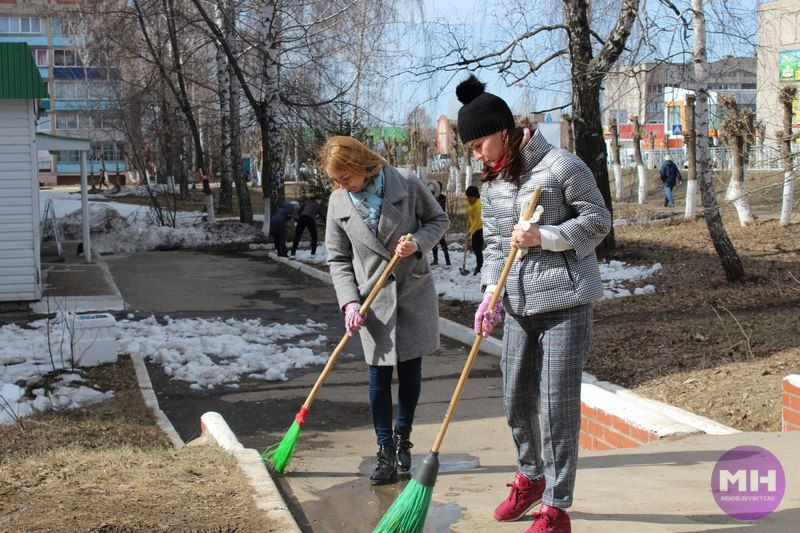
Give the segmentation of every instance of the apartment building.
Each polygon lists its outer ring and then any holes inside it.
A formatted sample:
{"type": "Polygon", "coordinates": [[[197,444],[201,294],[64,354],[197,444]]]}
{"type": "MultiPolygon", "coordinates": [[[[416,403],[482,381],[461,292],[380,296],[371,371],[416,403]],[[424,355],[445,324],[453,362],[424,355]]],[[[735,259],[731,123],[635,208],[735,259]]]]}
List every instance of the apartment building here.
{"type": "MultiPolygon", "coordinates": [[[[26,43],[46,84],[50,98],[42,101],[42,110],[37,126],[38,131],[58,135],[65,135],[92,139],[92,147],[89,170],[99,176],[103,166],[110,175],[125,172],[126,168],[122,150],[124,139],[119,102],[119,70],[90,56],[87,37],[78,31],[69,14],[81,3],[77,0],[0,0],[0,42],[26,43]]],[[[40,180],[50,184],[72,184],[80,181],[79,152],[62,151],[54,155],[40,150],[38,157],[40,180]]]]}
{"type": "MultiPolygon", "coordinates": [[[[615,118],[620,125],[630,122],[630,117],[637,115],[641,124],[664,124],[666,97],[670,87],[691,89],[693,70],[691,63],[644,63],[615,67],[607,76],[605,82],[603,123],[607,124],[611,117],[615,118]]],[[[708,90],[733,95],[739,106],[750,107],[755,110],[757,81],[756,70],[757,61],[755,57],[741,57],[727,56],[717,61],[710,62],[708,66],[708,90]]]]}
{"type": "MultiPolygon", "coordinates": [[[[791,84],[800,85],[800,9],[800,3],[796,0],[763,1],[758,7],[759,31],[758,63],[757,70],[759,87],[756,112],[757,118],[764,123],[766,131],[766,143],[774,147],[778,146],[777,131],[782,128],[782,108],[778,99],[781,88],[791,84]]],[[[795,113],[793,123],[800,127],[800,96],[794,103],[795,113]]]]}

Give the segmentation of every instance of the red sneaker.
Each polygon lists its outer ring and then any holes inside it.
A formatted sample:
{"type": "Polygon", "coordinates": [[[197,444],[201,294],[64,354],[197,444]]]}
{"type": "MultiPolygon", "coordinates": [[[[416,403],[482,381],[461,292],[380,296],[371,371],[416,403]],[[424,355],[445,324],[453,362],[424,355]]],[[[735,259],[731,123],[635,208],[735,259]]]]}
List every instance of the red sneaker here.
{"type": "Polygon", "coordinates": [[[499,521],[516,521],[523,517],[529,509],[540,502],[545,489],[545,481],[543,477],[536,481],[532,481],[523,474],[517,471],[514,479],[514,483],[506,485],[512,488],[508,496],[494,511],[494,518],[499,521]]]}
{"type": "Polygon", "coordinates": [[[533,519],[533,523],[526,533],[571,533],[571,528],[570,519],[566,511],[561,509],[543,504],[540,511],[532,515],[533,519]]]}

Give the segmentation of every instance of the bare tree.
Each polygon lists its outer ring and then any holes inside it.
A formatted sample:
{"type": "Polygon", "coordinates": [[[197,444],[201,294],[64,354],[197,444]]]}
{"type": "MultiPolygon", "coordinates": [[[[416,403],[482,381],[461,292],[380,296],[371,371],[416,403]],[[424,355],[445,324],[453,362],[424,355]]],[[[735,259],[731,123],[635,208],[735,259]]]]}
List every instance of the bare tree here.
{"type": "MultiPolygon", "coordinates": [[[[558,109],[570,106],[575,153],[584,161],[594,174],[608,209],[613,211],[608,174],[606,149],[601,119],[600,94],[604,77],[620,56],[631,31],[639,9],[639,0],[623,0],[618,6],[615,17],[603,17],[601,23],[589,16],[591,4],[588,0],[562,0],[562,11],[556,15],[550,12],[537,11],[538,18],[529,15],[530,9],[527,3],[515,9],[502,3],[498,13],[498,25],[509,19],[514,22],[513,38],[495,45],[479,44],[474,51],[458,36],[458,31],[444,23],[449,42],[443,56],[435,58],[413,70],[422,77],[437,72],[455,72],[465,69],[487,68],[499,72],[509,85],[519,83],[566,58],[570,59],[568,65],[571,102],[558,109]],[[547,20],[555,16],[560,20],[547,20]]],[[[601,246],[611,250],[615,245],[613,228],[601,246]]]]}
{"type": "Polygon", "coordinates": [[[639,122],[638,116],[632,116],[631,120],[633,127],[632,138],[635,161],[636,165],[638,184],[638,189],[637,200],[639,204],[644,204],[646,200],[647,190],[647,185],[646,172],[644,166],[642,154],[642,133],[643,129],[639,122]]]}
{"type": "Polygon", "coordinates": [[[617,120],[612,117],[609,121],[609,127],[611,139],[612,164],[615,180],[615,200],[622,200],[624,196],[624,189],[622,169],[620,155],[620,151],[617,120]]]}
{"type": "Polygon", "coordinates": [[[783,130],[777,135],[781,140],[782,155],[784,170],[782,205],[779,225],[784,226],[789,225],[792,217],[792,213],[794,193],[794,185],[797,174],[793,165],[792,142],[796,137],[792,131],[792,103],[797,93],[797,86],[787,86],[782,88],[779,95],[779,99],[783,109],[783,130]]]}
{"type": "Polygon", "coordinates": [[[710,168],[709,140],[708,135],[708,114],[707,61],[705,19],[703,0],[692,0],[695,39],[694,66],[696,89],[696,144],[698,175],[704,214],[713,245],[720,259],[727,279],[732,282],[741,281],[744,277],[744,269],[740,258],[728,236],[723,223],[720,210],[716,198],[710,168]]]}
{"type": "Polygon", "coordinates": [[[755,220],[750,204],[745,179],[746,170],[745,165],[745,156],[749,139],[753,137],[752,127],[754,120],[752,113],[749,109],[738,110],[735,98],[730,95],[722,95],[720,99],[721,105],[726,108],[724,121],[721,128],[721,136],[731,149],[732,161],[732,173],[726,193],[726,199],[732,202],[737,211],[740,223],[743,227],[755,220]]]}
{"type": "Polygon", "coordinates": [[[686,145],[686,150],[688,171],[686,191],[686,196],[685,217],[693,219],[696,213],[697,179],[696,135],[695,106],[695,102],[696,98],[694,94],[688,94],[686,98],[686,132],[684,132],[684,141],[686,145]]]}

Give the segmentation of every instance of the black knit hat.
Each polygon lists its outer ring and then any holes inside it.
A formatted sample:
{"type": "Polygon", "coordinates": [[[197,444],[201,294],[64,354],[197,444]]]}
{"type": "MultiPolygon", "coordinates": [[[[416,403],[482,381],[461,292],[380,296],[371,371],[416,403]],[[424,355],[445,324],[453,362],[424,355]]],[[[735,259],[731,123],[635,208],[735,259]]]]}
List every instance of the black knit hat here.
{"type": "Polygon", "coordinates": [[[463,143],[500,131],[515,128],[514,118],[508,105],[503,99],[493,94],[485,92],[485,84],[479,81],[473,74],[455,88],[457,97],[464,105],[459,109],[457,122],[459,137],[463,143]]]}

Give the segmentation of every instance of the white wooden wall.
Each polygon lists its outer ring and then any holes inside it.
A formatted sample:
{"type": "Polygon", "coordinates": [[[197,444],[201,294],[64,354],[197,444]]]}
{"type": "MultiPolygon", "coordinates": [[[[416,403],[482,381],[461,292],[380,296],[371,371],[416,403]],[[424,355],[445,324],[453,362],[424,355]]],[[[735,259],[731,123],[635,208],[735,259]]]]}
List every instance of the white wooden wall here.
{"type": "Polygon", "coordinates": [[[35,139],[34,100],[0,100],[0,301],[17,301],[36,300],[41,297],[41,288],[38,181],[38,166],[35,139]]]}

